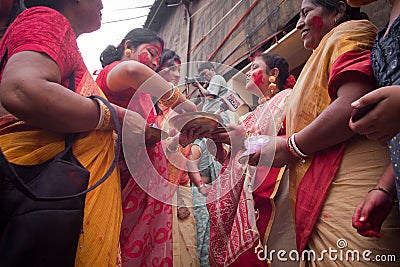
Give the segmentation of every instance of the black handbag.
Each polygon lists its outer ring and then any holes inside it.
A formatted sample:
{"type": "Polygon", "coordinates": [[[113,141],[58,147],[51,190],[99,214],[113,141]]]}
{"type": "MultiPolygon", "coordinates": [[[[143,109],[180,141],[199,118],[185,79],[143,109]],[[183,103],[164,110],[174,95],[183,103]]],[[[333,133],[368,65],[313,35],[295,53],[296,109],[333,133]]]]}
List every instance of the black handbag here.
{"type": "Polygon", "coordinates": [[[115,158],[108,170],[100,180],[91,187],[87,188],[90,174],[75,157],[72,150],[72,146],[79,134],[67,134],[65,140],[65,149],[48,162],[31,166],[23,166],[9,163],[0,149],[0,267],[22,267],[26,266],[33,267],[74,267],[76,253],[80,234],[83,234],[83,218],[86,193],[96,188],[107,179],[117,164],[121,148],[121,132],[118,119],[114,109],[106,100],[98,96],[91,96],[91,98],[97,98],[103,101],[111,111],[117,129],[118,141],[115,158]]]}
{"type": "MultiPolygon", "coordinates": [[[[78,135],[67,135],[65,140],[66,148],[48,162],[31,166],[23,166],[9,163],[0,149],[0,266],[4,267],[25,266],[39,267],[52,266],[74,266],[79,237],[83,232],[83,220],[85,199],[86,193],[94,189],[106,180],[116,166],[120,151],[121,130],[118,130],[118,144],[115,157],[109,169],[99,181],[88,189],[89,173],[73,155],[72,146],[78,135]]],[[[118,123],[115,112],[106,100],[102,99],[109,108],[118,123]]],[[[96,95],[92,98],[101,98],[96,95]]]]}

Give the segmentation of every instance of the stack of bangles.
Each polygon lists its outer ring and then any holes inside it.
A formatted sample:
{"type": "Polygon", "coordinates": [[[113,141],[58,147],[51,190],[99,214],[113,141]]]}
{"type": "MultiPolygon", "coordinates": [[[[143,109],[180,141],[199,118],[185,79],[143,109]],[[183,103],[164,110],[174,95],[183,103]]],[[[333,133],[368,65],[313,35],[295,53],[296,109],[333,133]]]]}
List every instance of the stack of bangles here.
{"type": "Polygon", "coordinates": [[[111,112],[109,109],[101,100],[96,98],[97,99],[94,99],[98,105],[100,114],[98,122],[95,128],[95,130],[103,130],[108,129],[111,119],[111,112]]]}
{"type": "Polygon", "coordinates": [[[287,149],[292,156],[298,159],[301,163],[305,163],[305,158],[309,156],[305,154],[297,147],[295,140],[295,134],[293,134],[287,139],[286,146],[287,149]]]}
{"type": "Polygon", "coordinates": [[[160,103],[166,107],[171,107],[175,105],[179,99],[180,95],[180,91],[178,87],[173,85],[174,84],[170,83],[171,85],[172,91],[170,96],[166,99],[159,99],[160,103]]]}

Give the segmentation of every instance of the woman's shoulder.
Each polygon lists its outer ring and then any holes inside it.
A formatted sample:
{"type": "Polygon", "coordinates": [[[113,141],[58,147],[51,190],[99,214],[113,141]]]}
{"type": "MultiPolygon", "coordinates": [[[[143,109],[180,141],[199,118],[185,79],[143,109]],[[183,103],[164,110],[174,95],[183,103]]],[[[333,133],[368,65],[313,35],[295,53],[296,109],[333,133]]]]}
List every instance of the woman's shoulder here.
{"type": "Polygon", "coordinates": [[[24,23],[29,22],[42,23],[51,22],[50,25],[54,28],[55,25],[58,25],[58,23],[65,23],[58,26],[66,24],[69,25],[69,22],[66,17],[59,12],[54,9],[42,6],[37,6],[39,7],[35,7],[29,8],[25,10],[20,14],[18,16],[13,23],[14,24],[24,23]]]}
{"type": "Polygon", "coordinates": [[[332,32],[332,36],[337,39],[340,38],[344,38],[348,40],[356,39],[361,38],[366,38],[374,40],[378,31],[378,29],[371,21],[367,20],[352,20],[350,21],[344,22],[334,28],[332,32]]]}

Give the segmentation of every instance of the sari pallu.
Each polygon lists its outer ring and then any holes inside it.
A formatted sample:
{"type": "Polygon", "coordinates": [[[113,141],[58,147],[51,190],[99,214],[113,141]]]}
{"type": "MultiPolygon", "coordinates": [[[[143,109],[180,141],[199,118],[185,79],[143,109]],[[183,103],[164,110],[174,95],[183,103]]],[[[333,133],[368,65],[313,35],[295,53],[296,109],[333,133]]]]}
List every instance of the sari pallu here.
{"type": "MultiPolygon", "coordinates": [[[[210,243],[209,258],[211,266],[232,266],[245,264],[249,266],[267,266],[269,262],[258,259],[256,252],[264,249],[265,242],[268,238],[274,218],[275,211],[274,206],[274,198],[280,183],[284,171],[276,168],[269,169],[265,167],[257,168],[256,174],[254,169],[238,163],[243,151],[239,151],[233,157],[230,162],[213,184],[207,199],[207,206],[210,216],[210,243]],[[260,217],[256,218],[255,204],[259,210],[260,217]],[[265,199],[262,204],[253,202],[257,199],[265,199]],[[253,250],[257,247],[257,251],[253,250]]],[[[282,126],[285,115],[285,104],[291,90],[283,90],[265,104],[259,107],[251,113],[244,115],[242,124],[246,130],[259,135],[277,135],[282,126]]]]}
{"type": "MultiPolygon", "coordinates": [[[[387,160],[385,156],[384,147],[367,148],[368,143],[373,141],[355,137],[342,143],[318,152],[306,159],[306,164],[297,162],[290,165],[290,187],[291,205],[295,215],[297,249],[300,253],[307,247],[311,234],[316,231],[315,224],[324,219],[334,218],[334,214],[320,214],[326,203],[327,196],[340,198],[344,205],[347,198],[334,194],[331,188],[342,180],[338,171],[342,169],[345,161],[351,153],[351,147],[356,146],[361,153],[376,153],[373,161],[362,162],[362,160],[354,162],[353,166],[355,171],[367,170],[368,164],[376,167],[372,168],[377,172],[372,183],[373,184],[383,172],[387,160]]],[[[367,21],[349,21],[338,26],[325,35],[318,47],[310,57],[298,79],[289,102],[289,108],[287,116],[287,134],[290,135],[300,131],[312,122],[331,102],[334,97],[331,86],[332,78],[332,72],[335,67],[335,62],[349,55],[356,53],[369,53],[372,47],[376,33],[376,27],[367,21]]],[[[355,230],[351,228],[351,215],[354,210],[347,210],[347,212],[341,211],[347,215],[342,214],[341,218],[348,220],[346,228],[340,229],[344,238],[347,234],[353,238],[357,234],[355,230]]],[[[340,185],[350,186],[360,182],[355,179],[348,179],[346,183],[340,185]]],[[[368,191],[360,186],[354,190],[366,190],[360,196],[359,202],[368,191]]],[[[363,71],[356,68],[349,65],[348,70],[353,71],[363,71]]],[[[324,231],[335,232],[333,222],[330,223],[331,230],[328,229],[324,231]]],[[[368,239],[364,239],[358,243],[366,246],[368,239]]],[[[352,156],[363,157],[356,153],[352,156]]],[[[364,73],[372,77],[366,70],[364,73]]],[[[328,240],[332,243],[338,240],[328,240]]],[[[341,207],[339,202],[336,209],[341,207]]],[[[363,173],[359,172],[361,178],[363,173]]]]}

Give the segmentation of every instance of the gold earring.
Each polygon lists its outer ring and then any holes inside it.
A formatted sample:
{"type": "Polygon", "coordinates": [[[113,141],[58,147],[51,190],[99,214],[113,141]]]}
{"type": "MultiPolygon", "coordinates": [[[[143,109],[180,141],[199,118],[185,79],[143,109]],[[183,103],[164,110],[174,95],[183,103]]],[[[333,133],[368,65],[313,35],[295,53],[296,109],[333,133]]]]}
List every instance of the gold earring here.
{"type": "Polygon", "coordinates": [[[124,54],[126,57],[130,57],[132,53],[132,50],[128,48],[124,50],[124,54]]]}
{"type": "Polygon", "coordinates": [[[273,94],[275,89],[276,89],[277,86],[275,82],[276,81],[276,77],[274,76],[269,76],[269,79],[268,79],[270,83],[268,87],[268,88],[271,92],[271,94],[273,94]]]}

